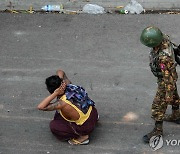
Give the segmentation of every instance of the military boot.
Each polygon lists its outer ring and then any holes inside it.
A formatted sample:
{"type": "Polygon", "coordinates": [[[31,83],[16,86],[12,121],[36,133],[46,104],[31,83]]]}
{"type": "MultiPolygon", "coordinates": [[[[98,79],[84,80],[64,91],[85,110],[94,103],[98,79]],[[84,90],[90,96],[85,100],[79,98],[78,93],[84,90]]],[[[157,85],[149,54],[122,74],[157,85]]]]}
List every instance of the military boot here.
{"type": "Polygon", "coordinates": [[[151,137],[159,135],[163,135],[163,121],[156,121],[155,124],[155,128],[149,133],[144,136],[143,135],[143,140],[145,143],[149,143],[149,142],[151,138],[151,137]]]}
{"type": "Polygon", "coordinates": [[[165,114],[164,119],[164,121],[173,122],[179,124],[180,124],[180,112],[179,107],[177,108],[172,108],[172,114],[167,115],[169,114],[165,114]]]}

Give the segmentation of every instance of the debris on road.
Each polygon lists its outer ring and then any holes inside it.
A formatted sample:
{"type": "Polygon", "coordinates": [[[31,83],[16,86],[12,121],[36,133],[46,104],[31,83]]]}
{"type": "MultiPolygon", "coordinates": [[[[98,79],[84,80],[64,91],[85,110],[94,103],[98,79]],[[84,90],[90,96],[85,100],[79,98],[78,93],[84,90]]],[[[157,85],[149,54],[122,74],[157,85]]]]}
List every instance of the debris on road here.
{"type": "Polygon", "coordinates": [[[128,14],[129,13],[127,9],[126,11],[123,7],[122,9],[114,11],[117,13],[122,14],[128,14]]]}
{"type": "Polygon", "coordinates": [[[139,3],[135,0],[131,0],[131,2],[124,7],[124,10],[126,10],[132,14],[139,14],[143,12],[144,10],[141,4],[139,3]]]}
{"type": "Polygon", "coordinates": [[[92,14],[101,14],[105,13],[105,9],[101,6],[94,4],[86,4],[83,8],[83,10],[81,10],[85,13],[92,14]]]}
{"type": "Polygon", "coordinates": [[[17,10],[11,9],[7,9],[3,11],[0,11],[0,12],[9,13],[17,13],[15,14],[20,13],[28,13],[32,14],[36,12],[34,11],[32,6],[30,6],[29,10],[17,10]]]}
{"type": "Polygon", "coordinates": [[[64,9],[64,8],[62,4],[58,5],[46,5],[41,8],[41,10],[49,12],[53,11],[51,12],[56,11],[62,12],[64,9]]]}
{"type": "Polygon", "coordinates": [[[142,14],[180,14],[180,9],[174,10],[175,9],[169,10],[165,9],[167,10],[147,10],[142,14]]]}
{"type": "MultiPolygon", "coordinates": [[[[60,13],[59,11],[49,12],[37,10],[35,11],[36,10],[29,11],[31,10],[9,10],[8,9],[0,11],[0,13],[28,13],[32,14],[37,13],[41,14],[48,13],[53,13],[58,14],[60,13]]],[[[140,14],[180,14],[180,10],[145,10],[145,11],[140,14]]],[[[80,10],[63,10],[65,11],[61,12],[61,14],[77,14],[84,13],[80,10]]],[[[115,10],[109,10],[105,13],[115,14],[113,13],[121,14],[119,8],[117,11],[117,9],[115,10]]]]}

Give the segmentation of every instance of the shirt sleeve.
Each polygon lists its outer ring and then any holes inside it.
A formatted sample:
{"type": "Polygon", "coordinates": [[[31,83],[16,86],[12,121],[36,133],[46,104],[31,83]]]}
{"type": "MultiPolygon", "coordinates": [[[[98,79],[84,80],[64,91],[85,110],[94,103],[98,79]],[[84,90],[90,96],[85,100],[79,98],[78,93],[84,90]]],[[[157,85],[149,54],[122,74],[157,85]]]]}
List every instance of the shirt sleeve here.
{"type": "Polygon", "coordinates": [[[176,88],[176,79],[175,75],[176,73],[174,61],[171,57],[167,56],[161,56],[160,59],[160,63],[159,63],[163,78],[163,82],[164,80],[166,94],[165,99],[168,100],[172,100],[174,91],[176,88]]]}

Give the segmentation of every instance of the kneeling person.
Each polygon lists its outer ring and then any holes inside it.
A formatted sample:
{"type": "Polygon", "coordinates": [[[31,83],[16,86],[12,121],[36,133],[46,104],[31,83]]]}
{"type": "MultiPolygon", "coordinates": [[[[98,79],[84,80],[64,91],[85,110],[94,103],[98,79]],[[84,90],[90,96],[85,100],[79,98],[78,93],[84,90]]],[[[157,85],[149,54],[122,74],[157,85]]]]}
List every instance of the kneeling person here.
{"type": "Polygon", "coordinates": [[[51,94],[51,95],[47,97],[38,105],[38,109],[40,110],[47,111],[51,111],[56,110],[56,112],[54,116],[54,118],[50,123],[50,128],[52,132],[55,136],[61,140],[67,140],[71,144],[88,144],[89,142],[89,136],[92,131],[93,131],[98,120],[98,115],[97,111],[95,107],[95,103],[89,98],[87,93],[86,92],[82,87],[71,84],[65,73],[61,70],[59,70],[56,75],[51,76],[46,79],[46,85],[48,90],[51,94]],[[56,101],[54,103],[50,103],[55,99],[56,97],[56,101]]]}

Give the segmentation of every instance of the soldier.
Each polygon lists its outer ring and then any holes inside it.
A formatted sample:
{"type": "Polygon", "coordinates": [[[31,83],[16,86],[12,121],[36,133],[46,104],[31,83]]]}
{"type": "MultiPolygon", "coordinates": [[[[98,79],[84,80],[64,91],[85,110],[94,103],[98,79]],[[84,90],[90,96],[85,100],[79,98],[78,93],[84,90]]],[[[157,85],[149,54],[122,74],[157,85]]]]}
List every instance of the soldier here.
{"type": "Polygon", "coordinates": [[[173,48],[173,46],[168,36],[162,33],[160,29],[159,28],[150,26],[150,27],[145,28],[142,32],[140,39],[141,43],[148,47],[152,48],[149,55],[150,59],[150,66],[151,70],[155,77],[157,77],[157,81],[158,87],[157,92],[152,104],[152,117],[155,121],[155,128],[149,133],[143,137],[144,142],[149,143],[150,138],[153,136],[159,135],[163,135],[163,121],[169,121],[174,122],[180,124],[179,98],[179,96],[177,90],[176,82],[178,77],[176,70],[176,68],[177,62],[176,64],[173,48]],[[168,105],[172,105],[172,114],[168,115],[165,114],[168,105]]]}

